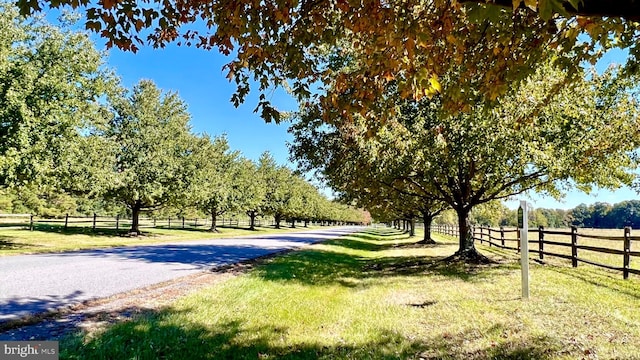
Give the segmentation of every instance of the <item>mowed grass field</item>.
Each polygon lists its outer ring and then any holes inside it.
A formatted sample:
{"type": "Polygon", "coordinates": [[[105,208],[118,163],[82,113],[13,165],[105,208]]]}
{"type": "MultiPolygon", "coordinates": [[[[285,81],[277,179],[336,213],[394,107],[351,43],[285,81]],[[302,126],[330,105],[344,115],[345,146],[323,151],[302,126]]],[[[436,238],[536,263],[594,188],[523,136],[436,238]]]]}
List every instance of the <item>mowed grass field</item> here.
{"type": "Polygon", "coordinates": [[[575,269],[568,264],[558,266],[531,264],[531,299],[524,301],[520,298],[520,271],[517,254],[480,245],[478,249],[497,263],[479,267],[438,261],[456,251],[456,239],[435,234],[438,245],[416,246],[421,234],[413,238],[390,229],[369,229],[363,233],[346,236],[266,261],[249,272],[183,298],[162,310],[141,313],[130,320],[67,337],[60,342],[61,359],[488,359],[640,359],[640,278],[635,276],[625,281],[616,273],[584,265],[575,269]]]}
{"type": "Polygon", "coordinates": [[[318,229],[323,227],[311,227],[305,228],[301,226],[292,229],[286,224],[282,224],[282,229],[275,229],[271,226],[259,227],[252,231],[245,227],[236,228],[228,227],[218,227],[218,232],[210,232],[205,229],[189,229],[143,228],[143,236],[126,236],[127,227],[119,231],[112,229],[100,229],[92,230],[90,226],[85,228],[77,227],[70,227],[65,230],[59,225],[44,225],[40,224],[32,231],[25,229],[7,229],[0,228],[0,256],[69,251],[110,247],[144,245],[200,239],[210,239],[243,236],[256,236],[273,233],[318,229]]]}

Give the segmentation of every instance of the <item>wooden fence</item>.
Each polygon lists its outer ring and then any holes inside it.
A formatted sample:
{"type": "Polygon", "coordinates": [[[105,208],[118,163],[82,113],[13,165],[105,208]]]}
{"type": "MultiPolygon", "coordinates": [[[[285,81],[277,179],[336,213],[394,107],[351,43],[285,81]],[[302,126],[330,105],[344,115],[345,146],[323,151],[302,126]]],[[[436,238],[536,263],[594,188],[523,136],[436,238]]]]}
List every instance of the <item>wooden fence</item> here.
{"type": "MultiPolygon", "coordinates": [[[[631,267],[632,258],[640,258],[640,237],[631,235],[631,228],[627,227],[623,229],[579,229],[573,226],[569,231],[560,229],[545,230],[542,226],[528,231],[529,253],[537,254],[541,261],[545,256],[554,257],[570,260],[573,267],[577,267],[580,262],[616,271],[623,272],[623,279],[628,279],[629,274],[640,275],[640,269],[631,267]],[[620,234],[616,236],[612,234],[620,234]]],[[[473,228],[473,234],[474,240],[486,245],[520,252],[520,232],[516,229],[494,228],[478,226],[473,228]]],[[[432,231],[450,235],[452,231],[434,226],[432,231]]]]}
{"type": "MultiPolygon", "coordinates": [[[[29,214],[0,214],[0,228],[9,229],[23,229],[27,228],[31,230],[40,227],[58,227],[66,230],[72,228],[91,228],[92,230],[105,229],[125,230],[131,227],[131,219],[119,216],[111,217],[94,214],[91,216],[71,216],[67,215],[63,218],[54,219],[46,218],[42,218],[29,214]]],[[[139,220],[139,228],[146,228],[187,229],[207,229],[211,227],[211,218],[194,218],[178,217],[156,218],[147,218],[141,217],[139,220]]],[[[227,217],[219,217],[216,222],[216,226],[221,227],[249,227],[249,218],[227,217]]],[[[275,226],[274,219],[263,219],[257,218],[255,221],[255,226],[275,226]]],[[[291,223],[282,221],[280,227],[286,227],[291,226],[291,223]]],[[[296,221],[295,226],[304,226],[304,221],[296,221]]],[[[320,224],[320,222],[308,222],[312,225],[320,224]]]]}
{"type": "Polygon", "coordinates": [[[445,224],[440,224],[438,225],[432,225],[432,231],[446,235],[458,237],[459,235],[459,229],[457,226],[445,224]]]}

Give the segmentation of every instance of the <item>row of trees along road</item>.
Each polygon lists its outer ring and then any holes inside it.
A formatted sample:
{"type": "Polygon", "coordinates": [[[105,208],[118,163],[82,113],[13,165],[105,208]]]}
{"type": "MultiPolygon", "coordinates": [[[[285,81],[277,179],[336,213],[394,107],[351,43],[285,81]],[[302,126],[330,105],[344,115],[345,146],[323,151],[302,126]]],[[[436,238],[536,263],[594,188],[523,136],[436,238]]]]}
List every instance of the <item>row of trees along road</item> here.
{"type": "MultiPolygon", "coordinates": [[[[640,49],[638,41],[640,8],[635,1],[577,0],[492,1],[486,0],[440,1],[407,0],[346,2],[244,2],[234,3],[209,1],[174,4],[156,0],[145,2],[127,0],[86,5],[86,27],[105,36],[108,45],[135,52],[145,36],[152,46],[163,46],[171,41],[234,55],[225,68],[238,87],[231,100],[237,104],[244,101],[254,78],[261,94],[258,106],[266,120],[280,120],[280,115],[265,98],[270,85],[286,84],[303,105],[301,123],[293,127],[299,138],[296,151],[304,166],[319,167],[346,195],[364,203],[376,204],[381,212],[405,213],[391,193],[418,197],[432,209],[450,205],[458,215],[461,234],[459,255],[470,260],[478,257],[468,234],[467,216],[474,206],[533,188],[556,196],[569,178],[585,188],[595,183],[609,188],[631,181],[625,169],[635,164],[631,153],[637,144],[635,104],[623,78],[637,74],[640,49]],[[583,64],[596,62],[610,48],[627,49],[630,54],[623,69],[602,75],[585,74],[583,64]],[[357,177],[306,151],[312,145],[343,155],[357,177]],[[203,18],[207,25],[196,30],[190,25],[203,18]]],[[[24,15],[40,9],[41,2],[18,0],[24,15]]],[[[84,2],[61,0],[49,4],[83,6],[84,2]]]]}
{"type": "Polygon", "coordinates": [[[267,152],[256,163],[241,157],[239,152],[230,150],[226,138],[193,134],[189,125],[190,117],[185,103],[174,93],[163,92],[150,81],[142,81],[129,91],[120,87],[116,77],[104,68],[101,56],[85,34],[51,26],[41,19],[26,20],[18,17],[17,12],[11,5],[1,4],[0,21],[3,31],[0,43],[0,77],[3,87],[0,93],[0,184],[4,189],[11,188],[14,194],[26,193],[42,197],[62,191],[75,195],[82,195],[107,202],[124,204],[132,216],[132,232],[139,233],[138,219],[141,212],[157,210],[166,207],[194,207],[211,216],[214,231],[216,217],[228,213],[246,212],[252,218],[251,229],[256,216],[274,216],[278,228],[282,219],[297,220],[323,220],[364,222],[364,212],[326,200],[313,186],[284,166],[279,166],[267,152]]]}
{"type": "MultiPolygon", "coordinates": [[[[457,215],[460,234],[457,256],[472,261],[485,260],[474,248],[469,215],[478,205],[533,190],[559,196],[562,188],[572,182],[586,189],[594,184],[607,188],[631,183],[633,179],[630,169],[638,165],[635,151],[640,141],[640,123],[633,80],[613,68],[602,74],[584,71],[578,80],[566,82],[567,74],[551,65],[546,65],[492,107],[478,105],[471,112],[447,116],[438,98],[415,101],[398,100],[393,117],[373,127],[358,115],[353,114],[353,121],[333,121],[331,126],[319,127],[325,117],[338,116],[312,104],[302,108],[297,123],[291,128],[297,142],[293,149],[296,156],[305,160],[300,165],[306,169],[319,169],[332,187],[339,190],[344,198],[370,209],[380,219],[402,218],[411,220],[420,213],[425,217],[425,227],[429,227],[429,215],[450,207],[457,215]],[[561,83],[563,89],[549,91],[561,83]]],[[[398,99],[396,88],[390,87],[388,97],[398,99]]]]}

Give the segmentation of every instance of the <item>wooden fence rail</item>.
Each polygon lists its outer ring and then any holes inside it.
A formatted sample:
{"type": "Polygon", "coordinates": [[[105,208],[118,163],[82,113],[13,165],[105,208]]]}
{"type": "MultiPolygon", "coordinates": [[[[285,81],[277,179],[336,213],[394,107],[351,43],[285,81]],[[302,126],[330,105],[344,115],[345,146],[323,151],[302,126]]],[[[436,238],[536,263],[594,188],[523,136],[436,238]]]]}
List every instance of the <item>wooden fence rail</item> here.
{"type": "MultiPolygon", "coordinates": [[[[590,230],[571,227],[570,231],[562,230],[546,230],[541,226],[536,229],[529,229],[529,252],[537,255],[542,260],[546,256],[566,259],[571,261],[573,267],[577,267],[579,263],[584,263],[599,267],[622,272],[624,279],[628,279],[630,274],[640,275],[640,269],[631,267],[632,258],[640,258],[640,237],[631,235],[631,227],[615,230],[609,229],[600,231],[608,233],[619,232],[623,236],[613,236],[597,234],[589,234],[590,230]]],[[[520,234],[517,229],[493,228],[481,226],[473,227],[473,234],[474,240],[486,245],[520,252],[520,234]]],[[[451,235],[451,231],[441,226],[433,226],[432,231],[444,234],[451,235]]]]}
{"type": "MultiPolygon", "coordinates": [[[[109,229],[124,230],[130,228],[132,220],[118,215],[114,217],[94,215],[88,216],[73,216],[67,215],[62,218],[39,218],[31,214],[0,214],[0,229],[22,229],[27,228],[31,230],[39,226],[59,227],[65,230],[73,228],[109,229]]],[[[211,227],[211,218],[203,218],[172,217],[162,218],[146,218],[140,217],[139,222],[139,228],[193,229],[207,229],[211,227]]],[[[227,217],[219,217],[216,221],[216,227],[249,227],[250,222],[249,218],[227,217]]],[[[300,226],[329,225],[329,221],[310,221],[296,220],[295,225],[300,226]]],[[[275,226],[275,220],[267,218],[256,218],[254,226],[275,226]]],[[[291,226],[291,222],[282,221],[281,228],[291,226]]]]}

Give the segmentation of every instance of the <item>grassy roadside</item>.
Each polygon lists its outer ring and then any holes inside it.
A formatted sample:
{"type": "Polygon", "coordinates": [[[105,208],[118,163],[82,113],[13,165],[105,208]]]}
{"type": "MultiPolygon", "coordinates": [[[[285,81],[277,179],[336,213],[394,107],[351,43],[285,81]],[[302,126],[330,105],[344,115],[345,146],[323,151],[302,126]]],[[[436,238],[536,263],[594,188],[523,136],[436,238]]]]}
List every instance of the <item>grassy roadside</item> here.
{"type": "Polygon", "coordinates": [[[246,274],[188,296],[160,311],[142,315],[134,320],[117,324],[89,334],[76,334],[60,342],[61,359],[270,359],[274,358],[295,359],[550,359],[603,358],[640,359],[637,346],[640,342],[640,281],[635,278],[627,282],[597,269],[531,265],[531,301],[519,300],[520,273],[515,256],[482,246],[482,251],[499,262],[495,265],[475,267],[434,263],[455,250],[455,241],[435,234],[439,245],[424,247],[412,246],[414,240],[390,230],[371,230],[321,244],[274,259],[246,274]]]}
{"type": "Polygon", "coordinates": [[[234,228],[218,227],[219,232],[214,233],[204,230],[189,230],[154,228],[144,229],[144,234],[139,237],[132,237],[123,235],[123,231],[118,232],[114,230],[100,230],[94,231],[88,228],[71,228],[65,230],[59,227],[42,227],[33,231],[20,229],[0,231],[0,256],[55,252],[123,246],[145,245],[187,240],[224,238],[231,237],[268,234],[319,229],[323,227],[297,227],[292,229],[287,226],[277,229],[270,227],[257,227],[253,232],[247,228],[234,228]]]}

